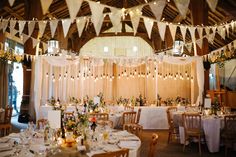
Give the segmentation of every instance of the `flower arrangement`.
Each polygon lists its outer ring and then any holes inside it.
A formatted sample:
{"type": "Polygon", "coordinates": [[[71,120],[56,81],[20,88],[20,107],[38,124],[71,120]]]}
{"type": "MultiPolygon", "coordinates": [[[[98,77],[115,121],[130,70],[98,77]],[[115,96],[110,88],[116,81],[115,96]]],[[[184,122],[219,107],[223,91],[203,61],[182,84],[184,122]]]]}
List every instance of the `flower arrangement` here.
{"type": "Polygon", "coordinates": [[[162,99],[158,93],[157,96],[157,106],[160,106],[161,105],[161,101],[162,99]]]}
{"type": "Polygon", "coordinates": [[[69,101],[72,103],[77,104],[78,104],[82,101],[80,99],[76,99],[75,97],[70,97],[69,101]]]}
{"type": "Polygon", "coordinates": [[[175,103],[178,104],[182,105],[186,105],[190,104],[190,102],[188,98],[184,98],[179,96],[177,96],[175,100],[175,103]]]}
{"type": "Polygon", "coordinates": [[[76,126],[76,121],[75,116],[64,116],[63,123],[64,121],[64,126],[67,131],[73,131],[76,126]]]}
{"type": "Polygon", "coordinates": [[[15,54],[13,53],[14,49],[11,53],[11,51],[8,51],[0,50],[0,59],[4,61],[11,60],[9,61],[17,62],[21,62],[23,57],[21,55],[15,54]]]}
{"type": "Polygon", "coordinates": [[[216,114],[218,110],[219,112],[221,108],[220,109],[220,105],[219,101],[217,97],[214,97],[214,98],[213,102],[211,106],[212,114],[216,114]]]}
{"type": "Polygon", "coordinates": [[[100,99],[100,105],[101,107],[105,107],[105,105],[104,96],[102,92],[101,92],[97,95],[100,99]]]}
{"type": "Polygon", "coordinates": [[[54,97],[52,96],[51,98],[46,101],[50,104],[48,105],[50,105],[54,106],[56,103],[56,101],[54,97]]]}
{"type": "Polygon", "coordinates": [[[142,97],[142,95],[141,93],[137,99],[136,97],[136,106],[144,106],[145,102],[146,104],[146,99],[142,97]]]}

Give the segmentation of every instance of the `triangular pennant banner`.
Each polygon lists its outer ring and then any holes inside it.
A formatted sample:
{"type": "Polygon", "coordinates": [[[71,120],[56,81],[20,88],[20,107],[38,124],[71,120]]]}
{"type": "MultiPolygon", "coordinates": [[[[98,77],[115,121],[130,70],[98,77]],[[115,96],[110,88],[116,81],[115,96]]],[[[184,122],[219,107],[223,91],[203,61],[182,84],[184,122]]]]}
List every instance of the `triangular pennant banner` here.
{"type": "Polygon", "coordinates": [[[208,41],[211,43],[213,43],[215,35],[214,33],[210,34],[208,37],[208,41]]]}
{"type": "Polygon", "coordinates": [[[166,4],[166,0],[160,0],[156,1],[158,0],[155,1],[150,3],[149,5],[157,20],[158,21],[160,21],[162,16],[163,10],[165,8],[166,4]]]}
{"type": "Polygon", "coordinates": [[[9,3],[11,7],[12,7],[15,1],[16,0],[8,0],[9,3]]]}
{"type": "Polygon", "coordinates": [[[43,14],[46,14],[53,0],[39,0],[41,1],[41,5],[43,14]]]}
{"type": "Polygon", "coordinates": [[[62,23],[63,29],[64,37],[66,37],[70,27],[71,23],[71,19],[64,19],[63,21],[62,19],[62,23]]]}
{"type": "Polygon", "coordinates": [[[232,32],[234,32],[235,28],[235,22],[233,20],[230,24],[231,26],[232,32]]]}
{"type": "Polygon", "coordinates": [[[116,34],[120,31],[119,29],[120,27],[119,26],[121,22],[122,10],[114,8],[109,8],[111,9],[111,13],[109,15],[111,21],[116,34]]]}
{"type": "Polygon", "coordinates": [[[185,41],[186,33],[187,29],[188,28],[184,26],[180,26],[180,30],[183,38],[184,43],[185,41]]]}
{"type": "Polygon", "coordinates": [[[28,35],[31,36],[34,30],[35,25],[35,21],[29,21],[28,24],[28,35]]]}
{"type": "Polygon", "coordinates": [[[83,1],[84,0],[66,0],[66,1],[68,8],[70,16],[70,17],[72,21],[73,22],[76,17],[79,10],[83,1]]]}
{"type": "Polygon", "coordinates": [[[17,33],[19,32],[15,29],[14,28],[10,28],[10,33],[13,38],[16,34],[17,33]]]}
{"type": "Polygon", "coordinates": [[[8,22],[10,21],[4,19],[4,21],[3,19],[1,24],[2,26],[3,34],[5,32],[8,26],[8,22]]]}
{"type": "Polygon", "coordinates": [[[228,24],[225,25],[227,36],[228,38],[230,33],[229,30],[230,25],[228,24]]]}
{"type": "Polygon", "coordinates": [[[218,26],[217,29],[219,35],[225,40],[225,28],[222,26],[218,26]]]}
{"type": "Polygon", "coordinates": [[[134,36],[137,32],[138,27],[140,19],[140,16],[132,15],[130,16],[132,25],[133,26],[134,34],[134,36]]]}
{"type": "Polygon", "coordinates": [[[44,33],[46,27],[47,21],[38,21],[39,31],[39,36],[42,37],[44,33]]]}
{"type": "Polygon", "coordinates": [[[104,16],[103,15],[104,5],[98,5],[96,2],[88,1],[89,3],[90,9],[92,13],[91,18],[91,19],[93,23],[95,28],[96,34],[98,36],[100,32],[102,24],[103,24],[103,20],[104,16]]]}
{"type": "Polygon", "coordinates": [[[190,32],[192,41],[196,41],[195,35],[195,31],[196,27],[188,27],[188,28],[190,32]]]}
{"type": "Polygon", "coordinates": [[[233,51],[231,50],[232,48],[232,43],[230,43],[226,46],[228,46],[229,51],[233,51]]]}
{"type": "Polygon", "coordinates": [[[166,27],[166,23],[162,22],[157,22],[160,36],[162,40],[163,42],[165,38],[166,27]]]}
{"type": "Polygon", "coordinates": [[[25,43],[29,38],[29,36],[25,34],[22,34],[23,38],[23,44],[25,44],[25,43]]]}
{"type": "Polygon", "coordinates": [[[192,49],[192,43],[188,44],[187,43],[186,47],[189,53],[191,53],[192,49]]]}
{"type": "Polygon", "coordinates": [[[82,34],[85,26],[85,24],[87,20],[85,17],[81,17],[83,18],[78,18],[76,21],[77,28],[79,36],[80,38],[82,34]]]}
{"type": "Polygon", "coordinates": [[[183,18],[186,18],[186,14],[188,10],[188,5],[189,7],[190,0],[174,0],[175,4],[178,9],[180,13],[183,18]]]}
{"type": "Polygon", "coordinates": [[[194,40],[193,44],[194,50],[194,56],[197,56],[197,51],[196,42],[194,40]]]}
{"type": "Polygon", "coordinates": [[[202,50],[203,39],[201,38],[197,40],[196,39],[196,43],[202,50]]]}
{"type": "Polygon", "coordinates": [[[16,20],[10,20],[10,28],[13,28],[14,29],[16,24],[16,20]]]}
{"type": "Polygon", "coordinates": [[[56,20],[51,20],[50,22],[51,36],[53,38],[55,34],[56,29],[58,24],[58,20],[54,19],[56,20]]]}
{"type": "Polygon", "coordinates": [[[199,35],[199,39],[201,39],[203,35],[203,28],[201,27],[197,27],[198,35],[199,35]]]}
{"type": "Polygon", "coordinates": [[[206,35],[209,36],[210,32],[210,26],[209,28],[208,26],[204,28],[205,30],[206,35]]]}
{"type": "Polygon", "coordinates": [[[39,42],[40,41],[34,38],[30,38],[32,39],[32,44],[34,49],[36,46],[39,42]]]}
{"type": "Polygon", "coordinates": [[[151,34],[154,22],[154,21],[148,18],[143,18],[144,20],[144,24],[148,34],[149,38],[151,38],[151,34]]]}
{"type": "Polygon", "coordinates": [[[215,12],[218,1],[219,0],[207,0],[208,5],[211,10],[211,11],[215,12]]]}
{"type": "Polygon", "coordinates": [[[24,28],[26,21],[18,21],[19,27],[19,34],[21,35],[24,29],[24,28]]]}
{"type": "Polygon", "coordinates": [[[170,32],[174,43],[175,40],[175,38],[177,27],[177,25],[171,24],[169,26],[170,32]]]}

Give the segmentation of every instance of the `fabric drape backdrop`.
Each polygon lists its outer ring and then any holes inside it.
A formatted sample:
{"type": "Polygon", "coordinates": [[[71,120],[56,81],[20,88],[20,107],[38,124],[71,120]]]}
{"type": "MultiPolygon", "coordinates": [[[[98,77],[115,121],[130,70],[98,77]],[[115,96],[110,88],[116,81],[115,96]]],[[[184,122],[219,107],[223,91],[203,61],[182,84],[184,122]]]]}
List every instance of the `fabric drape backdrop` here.
{"type": "Polygon", "coordinates": [[[204,71],[201,57],[178,58],[174,57],[169,57],[157,58],[158,63],[150,62],[145,62],[145,64],[140,64],[133,66],[122,66],[122,64],[116,64],[111,60],[94,61],[93,59],[85,59],[77,58],[74,60],[64,58],[66,57],[46,56],[38,56],[35,61],[35,67],[32,69],[35,76],[34,81],[34,95],[36,118],[39,108],[39,106],[46,103],[46,101],[52,97],[60,99],[63,103],[68,103],[70,97],[80,98],[81,99],[87,95],[92,98],[100,92],[104,94],[105,101],[114,102],[121,96],[124,98],[138,97],[140,93],[147,98],[148,103],[155,103],[158,93],[164,100],[167,98],[175,98],[178,96],[184,97],[192,100],[192,103],[198,104],[201,97],[199,93],[203,92],[204,78],[204,71]],[[177,79],[170,78],[167,74],[183,74],[184,79],[177,78],[177,79]],[[186,72],[196,80],[196,84],[192,81],[184,76],[186,72]],[[138,77],[139,73],[147,74],[150,73],[148,76],[138,77]],[[197,66],[191,66],[193,62],[197,66]],[[165,80],[162,76],[168,76],[165,80]],[[191,92],[195,92],[197,88],[197,93],[193,94],[191,92]],[[192,94],[195,98],[191,99],[192,94]],[[161,73],[162,77],[157,75],[161,73]],[[135,73],[134,77],[131,76],[135,73]],[[193,86],[195,90],[192,90],[193,86]]]}
{"type": "Polygon", "coordinates": [[[5,108],[8,104],[8,65],[7,61],[4,61],[0,60],[0,107],[5,108]]]}

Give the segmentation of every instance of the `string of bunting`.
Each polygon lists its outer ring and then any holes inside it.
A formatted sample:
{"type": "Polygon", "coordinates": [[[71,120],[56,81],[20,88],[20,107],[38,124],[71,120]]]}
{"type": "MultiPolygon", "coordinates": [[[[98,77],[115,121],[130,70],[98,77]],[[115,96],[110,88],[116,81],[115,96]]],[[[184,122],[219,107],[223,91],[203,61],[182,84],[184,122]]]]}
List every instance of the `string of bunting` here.
{"type": "MultiPolygon", "coordinates": [[[[176,30],[178,26],[181,31],[184,41],[187,30],[189,30],[191,37],[194,42],[195,38],[195,30],[200,34],[200,39],[204,29],[207,35],[209,32],[213,32],[216,30],[220,30],[220,36],[224,39],[226,34],[229,35],[229,30],[234,31],[236,23],[235,20],[229,23],[213,26],[190,26],[179,24],[174,24],[166,22],[160,21],[163,11],[166,5],[166,0],[155,0],[151,2],[144,4],[138,5],[127,9],[123,8],[121,9],[102,4],[89,0],[66,0],[66,4],[67,4],[70,15],[70,19],[62,19],[38,20],[35,19],[31,20],[23,20],[5,19],[1,19],[1,23],[3,31],[7,27],[9,20],[11,27],[13,29],[18,21],[19,26],[19,30],[20,34],[21,34],[26,24],[28,25],[28,36],[32,36],[31,35],[34,29],[36,23],[38,23],[40,36],[43,36],[44,31],[48,22],[49,22],[52,38],[54,37],[57,26],[59,21],[63,22],[62,23],[64,36],[66,37],[69,30],[71,24],[75,21],[77,26],[79,37],[80,37],[86,26],[87,27],[89,22],[92,22],[94,24],[96,35],[99,35],[103,21],[104,17],[108,15],[110,18],[112,23],[115,28],[116,32],[120,31],[119,25],[121,24],[121,19],[129,14],[133,26],[134,34],[135,36],[141,17],[143,19],[149,38],[151,38],[151,32],[154,22],[156,22],[158,26],[160,35],[162,40],[164,40],[166,27],[169,26],[171,33],[173,39],[175,39],[176,30]],[[77,14],[83,1],[88,2],[92,14],[88,16],[76,17],[77,14]],[[149,5],[155,16],[156,20],[142,15],[142,7],[149,5]],[[103,13],[104,8],[108,8],[112,11],[108,13],[103,13]]],[[[178,9],[182,11],[181,15],[184,16],[183,10],[188,9],[188,4],[190,0],[185,0],[181,1],[177,0],[174,0],[178,9]]],[[[44,8],[46,8],[50,6],[53,0],[40,0],[43,4],[43,10],[48,10],[44,8]]],[[[208,4],[211,3],[215,3],[215,5],[208,5],[216,7],[218,0],[207,0],[208,4]]]]}

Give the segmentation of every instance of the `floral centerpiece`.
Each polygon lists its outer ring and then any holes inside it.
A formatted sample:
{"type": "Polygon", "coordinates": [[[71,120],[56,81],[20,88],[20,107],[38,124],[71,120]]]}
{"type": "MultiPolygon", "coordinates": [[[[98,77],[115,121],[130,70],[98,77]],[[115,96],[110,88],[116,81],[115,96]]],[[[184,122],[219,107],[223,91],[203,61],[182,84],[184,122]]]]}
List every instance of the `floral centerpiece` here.
{"type": "Polygon", "coordinates": [[[74,98],[76,97],[70,97],[70,100],[69,98],[70,103],[77,104],[81,103],[81,100],[79,99],[74,98]]]}
{"type": "Polygon", "coordinates": [[[120,97],[116,100],[118,105],[121,105],[123,103],[123,99],[122,96],[120,97]]]}
{"type": "Polygon", "coordinates": [[[171,98],[167,98],[164,102],[165,105],[168,106],[172,106],[174,104],[174,100],[171,98]]]}
{"type": "Polygon", "coordinates": [[[162,99],[158,93],[157,95],[157,106],[161,106],[161,101],[162,99]]]}
{"type": "Polygon", "coordinates": [[[219,101],[217,97],[214,97],[214,98],[213,102],[211,106],[212,114],[216,114],[215,115],[218,113],[216,112],[221,110],[219,101]]]}
{"type": "Polygon", "coordinates": [[[176,105],[177,104],[186,106],[186,105],[190,104],[190,102],[188,98],[184,98],[179,96],[177,96],[175,100],[176,105]]]}
{"type": "Polygon", "coordinates": [[[141,94],[140,94],[138,98],[136,98],[136,106],[144,106],[144,105],[146,102],[145,98],[143,98],[141,94]]]}

